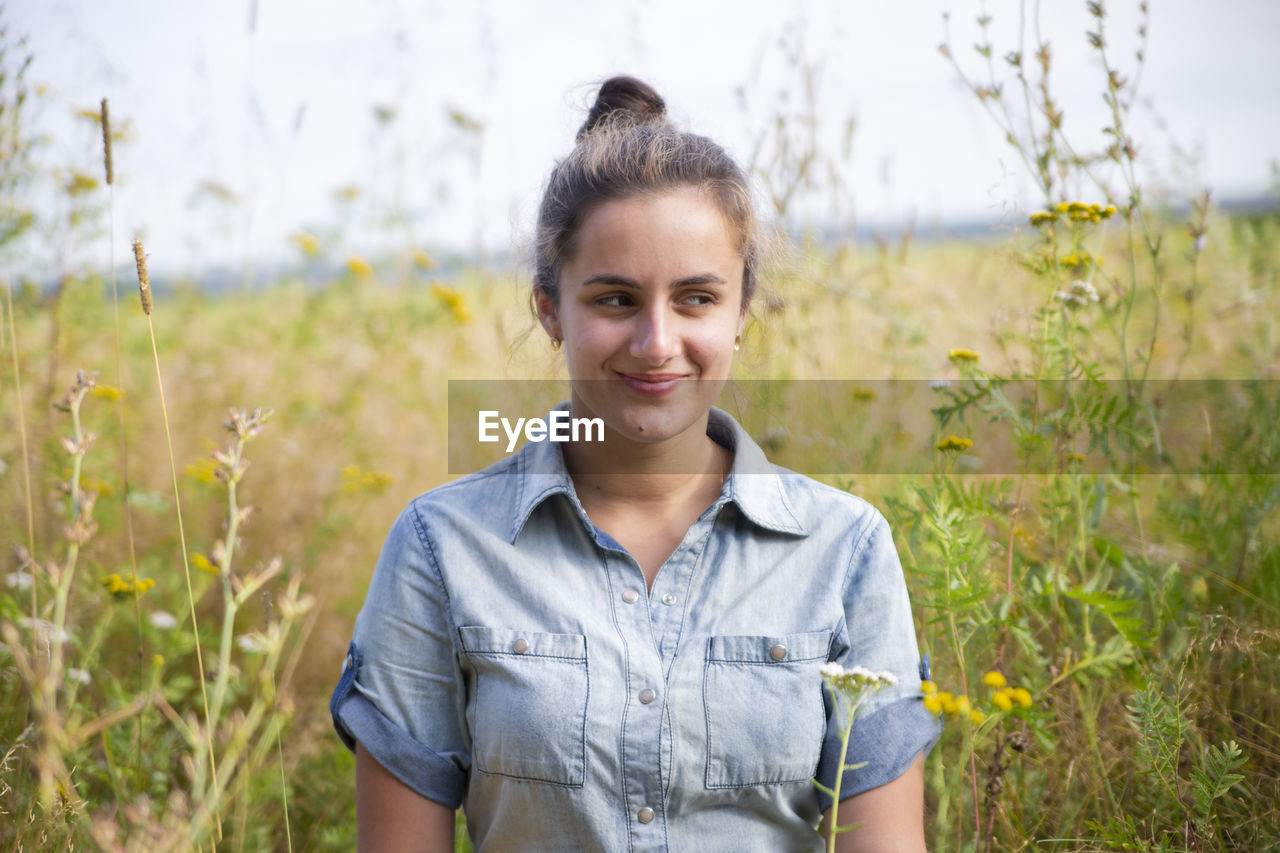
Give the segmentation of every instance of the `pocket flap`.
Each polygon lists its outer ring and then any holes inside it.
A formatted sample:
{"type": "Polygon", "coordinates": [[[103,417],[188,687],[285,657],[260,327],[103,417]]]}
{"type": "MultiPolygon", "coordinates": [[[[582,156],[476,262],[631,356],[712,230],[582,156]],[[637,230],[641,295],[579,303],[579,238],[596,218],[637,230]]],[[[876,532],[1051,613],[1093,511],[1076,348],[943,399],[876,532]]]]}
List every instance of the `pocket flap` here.
{"type": "Polygon", "coordinates": [[[770,636],[754,635],[732,636],[713,636],[708,638],[707,661],[771,664],[820,659],[826,661],[832,636],[830,630],[806,633],[770,636]],[[774,651],[780,648],[783,652],[774,651]]]}
{"type": "Polygon", "coordinates": [[[564,634],[491,628],[483,626],[460,626],[458,632],[461,648],[466,652],[472,654],[548,657],[575,660],[586,660],[586,637],[579,634],[564,634]]]}

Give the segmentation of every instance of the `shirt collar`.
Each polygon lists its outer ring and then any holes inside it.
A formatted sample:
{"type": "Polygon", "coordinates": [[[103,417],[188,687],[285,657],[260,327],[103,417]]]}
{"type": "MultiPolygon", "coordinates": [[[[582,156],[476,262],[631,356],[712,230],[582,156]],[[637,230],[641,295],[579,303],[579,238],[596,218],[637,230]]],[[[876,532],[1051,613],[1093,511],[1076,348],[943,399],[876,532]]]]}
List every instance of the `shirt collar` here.
{"type": "MultiPolygon", "coordinates": [[[[769,462],[761,449],[733,417],[714,406],[709,411],[707,435],[734,452],[734,461],[720,498],[714,506],[717,510],[731,500],[743,515],[759,527],[785,534],[805,536],[808,531],[793,511],[782,472],[769,462]]],[[[581,516],[586,519],[567,471],[560,444],[545,441],[526,443],[512,458],[518,486],[508,541],[514,542],[531,514],[541,503],[556,494],[563,494],[570,499],[581,516]]],[[[562,402],[555,409],[568,410],[569,402],[562,402]]]]}

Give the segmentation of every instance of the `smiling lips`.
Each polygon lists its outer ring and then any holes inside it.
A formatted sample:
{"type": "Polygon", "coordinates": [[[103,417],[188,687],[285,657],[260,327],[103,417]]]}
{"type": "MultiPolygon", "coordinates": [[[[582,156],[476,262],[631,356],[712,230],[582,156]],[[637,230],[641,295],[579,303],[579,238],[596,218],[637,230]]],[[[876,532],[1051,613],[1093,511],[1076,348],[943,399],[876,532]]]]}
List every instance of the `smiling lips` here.
{"type": "Polygon", "coordinates": [[[619,374],[628,387],[637,392],[649,396],[659,396],[664,395],[674,390],[681,380],[686,377],[682,374],[619,374]]]}

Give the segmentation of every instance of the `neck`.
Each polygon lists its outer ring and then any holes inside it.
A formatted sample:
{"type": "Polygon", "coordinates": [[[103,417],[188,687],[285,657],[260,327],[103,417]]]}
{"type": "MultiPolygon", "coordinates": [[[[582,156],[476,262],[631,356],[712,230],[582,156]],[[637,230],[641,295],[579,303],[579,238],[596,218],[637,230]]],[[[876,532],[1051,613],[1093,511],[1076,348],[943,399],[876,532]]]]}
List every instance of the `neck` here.
{"type": "Polygon", "coordinates": [[[704,417],[680,434],[661,442],[647,444],[630,441],[606,428],[604,443],[571,443],[563,445],[566,465],[580,500],[585,504],[609,504],[617,502],[646,505],[657,508],[684,502],[693,496],[714,491],[717,495],[727,477],[732,461],[732,453],[706,436],[707,417],[704,417]]]}

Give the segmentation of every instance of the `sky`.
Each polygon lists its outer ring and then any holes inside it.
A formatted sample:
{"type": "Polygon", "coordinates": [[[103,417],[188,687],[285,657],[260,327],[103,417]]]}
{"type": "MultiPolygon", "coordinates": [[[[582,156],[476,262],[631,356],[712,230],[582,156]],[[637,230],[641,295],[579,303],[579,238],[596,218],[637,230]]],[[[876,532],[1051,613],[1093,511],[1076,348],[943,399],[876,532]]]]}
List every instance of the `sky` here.
{"type": "MultiPolygon", "coordinates": [[[[613,73],[633,73],[657,87],[677,124],[719,141],[745,165],[777,151],[776,115],[788,116],[793,151],[808,118],[819,155],[814,181],[790,205],[791,222],[892,230],[955,222],[1018,223],[1039,200],[1017,154],[938,48],[949,30],[955,59],[975,80],[986,74],[976,19],[985,6],[972,0],[873,2],[866,0],[675,0],[433,3],[416,0],[229,0],[199,3],[151,0],[17,0],[2,15],[35,56],[29,79],[48,85],[38,124],[52,138],[49,163],[101,174],[96,128],[73,114],[108,97],[116,125],[127,123],[130,139],[116,147],[112,209],[117,244],[144,236],[154,269],[191,272],[214,267],[263,269],[301,257],[290,235],[312,233],[333,259],[413,248],[499,258],[527,247],[542,184],[555,160],[567,153],[597,84],[613,73]]],[[[1106,41],[1113,63],[1139,84],[1130,122],[1145,183],[1178,199],[1208,187],[1218,199],[1265,194],[1280,152],[1280,3],[1263,0],[1151,0],[1144,65],[1136,75],[1138,3],[1107,2],[1106,41]]],[[[1084,34],[1094,26],[1083,1],[1045,0],[1040,4],[987,2],[996,71],[1014,92],[1003,56],[1022,42],[1029,57],[1039,34],[1052,48],[1051,84],[1077,150],[1099,148],[1108,119],[1100,65],[1084,34]]],[[[93,262],[95,250],[79,245],[62,253],[61,263],[93,262]]],[[[1119,175],[1103,166],[1098,176],[1118,189],[1119,175]]]]}

